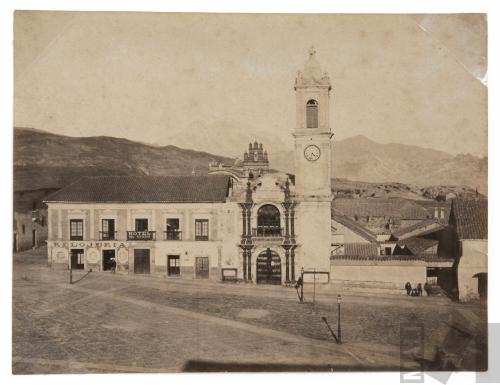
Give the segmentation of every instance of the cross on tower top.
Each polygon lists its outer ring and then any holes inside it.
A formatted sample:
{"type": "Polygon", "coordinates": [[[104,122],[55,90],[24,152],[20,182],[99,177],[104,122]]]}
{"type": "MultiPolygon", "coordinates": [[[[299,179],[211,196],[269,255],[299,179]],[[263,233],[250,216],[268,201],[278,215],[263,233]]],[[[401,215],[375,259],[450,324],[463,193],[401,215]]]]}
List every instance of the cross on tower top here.
{"type": "Polygon", "coordinates": [[[309,50],[309,54],[311,57],[315,55],[316,51],[314,47],[315,46],[311,46],[309,50]]]}

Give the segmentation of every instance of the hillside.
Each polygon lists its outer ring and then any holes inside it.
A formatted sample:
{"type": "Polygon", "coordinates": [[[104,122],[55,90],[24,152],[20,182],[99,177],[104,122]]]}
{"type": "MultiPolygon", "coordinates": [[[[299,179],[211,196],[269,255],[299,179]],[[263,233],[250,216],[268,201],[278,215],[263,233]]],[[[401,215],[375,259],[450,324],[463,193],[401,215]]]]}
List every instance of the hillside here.
{"type": "Polygon", "coordinates": [[[125,139],[102,136],[77,138],[64,136],[26,128],[14,128],[14,191],[35,190],[45,188],[59,188],[83,176],[100,175],[186,175],[191,174],[193,170],[198,174],[206,174],[208,170],[208,162],[213,161],[228,163],[234,162],[231,158],[223,157],[202,152],[184,149],[173,146],[154,146],[135,142],[125,139]]]}
{"type": "MultiPolygon", "coordinates": [[[[487,158],[479,158],[468,154],[453,156],[444,152],[419,147],[393,143],[389,144],[380,144],[361,135],[334,142],[334,147],[332,164],[334,177],[376,183],[396,182],[423,187],[436,185],[466,187],[487,194],[487,174],[488,162],[487,158]]],[[[291,151],[274,154],[272,158],[274,168],[289,172],[293,166],[289,160],[293,155],[291,151]]]]}
{"type": "MultiPolygon", "coordinates": [[[[14,191],[39,191],[39,195],[48,189],[57,189],[83,176],[102,175],[190,175],[194,169],[197,174],[207,174],[209,162],[214,161],[232,165],[235,159],[171,146],[155,146],[123,139],[103,136],[81,138],[69,137],[26,128],[14,128],[14,191]]],[[[480,159],[469,155],[453,156],[439,151],[397,144],[379,144],[361,136],[357,136],[334,143],[334,171],[333,188],[337,196],[383,198],[394,197],[410,199],[434,198],[441,192],[451,192],[473,194],[477,185],[480,192],[485,192],[487,184],[487,159],[480,159]]],[[[293,164],[290,160],[290,152],[284,160],[284,153],[272,154],[271,168],[293,172],[293,164]]]]}

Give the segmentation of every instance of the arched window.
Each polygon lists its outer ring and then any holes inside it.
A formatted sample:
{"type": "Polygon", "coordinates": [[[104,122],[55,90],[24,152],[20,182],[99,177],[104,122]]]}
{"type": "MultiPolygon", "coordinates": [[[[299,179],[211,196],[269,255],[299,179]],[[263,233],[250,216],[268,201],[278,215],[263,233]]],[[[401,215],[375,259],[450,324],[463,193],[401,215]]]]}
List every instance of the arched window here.
{"type": "Polygon", "coordinates": [[[306,112],[307,128],[317,128],[318,126],[318,102],[312,99],[307,102],[306,107],[306,112]]]}
{"type": "Polygon", "coordinates": [[[274,236],[281,236],[282,231],[280,225],[280,214],[279,209],[272,205],[268,204],[260,207],[257,213],[257,236],[273,237],[274,236]]]}

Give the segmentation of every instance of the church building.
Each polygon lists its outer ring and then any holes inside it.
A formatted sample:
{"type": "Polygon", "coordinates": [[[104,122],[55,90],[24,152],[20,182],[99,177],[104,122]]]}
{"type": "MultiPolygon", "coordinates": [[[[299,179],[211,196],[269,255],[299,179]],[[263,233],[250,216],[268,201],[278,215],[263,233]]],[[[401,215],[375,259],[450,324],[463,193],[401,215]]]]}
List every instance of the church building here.
{"type": "Polygon", "coordinates": [[[312,47],[303,70],[298,72],[295,83],[296,105],[296,126],[291,130],[295,143],[295,176],[293,181],[287,174],[269,171],[268,154],[261,143],[251,143],[241,160],[230,166],[210,164],[208,176],[118,176],[84,177],[48,197],[48,262],[54,268],[106,271],[110,270],[126,274],[157,274],[166,278],[207,279],[217,280],[236,279],[257,283],[282,284],[295,281],[302,271],[317,273],[323,282],[330,280],[332,175],[331,169],[332,153],[329,114],[331,84],[328,76],[321,68],[315,57],[316,52],[312,47]]]}

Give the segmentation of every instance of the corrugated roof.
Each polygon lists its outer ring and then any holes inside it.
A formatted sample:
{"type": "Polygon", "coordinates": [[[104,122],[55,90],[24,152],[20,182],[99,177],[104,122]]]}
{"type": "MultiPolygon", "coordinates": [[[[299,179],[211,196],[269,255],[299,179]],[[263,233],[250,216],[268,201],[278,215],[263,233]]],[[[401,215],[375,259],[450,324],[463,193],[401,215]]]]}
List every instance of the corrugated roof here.
{"type": "Polygon", "coordinates": [[[486,199],[454,199],[452,203],[452,211],[450,219],[450,224],[454,225],[459,239],[488,239],[488,203],[486,199]]]}
{"type": "Polygon", "coordinates": [[[46,202],[176,202],[224,202],[228,194],[229,176],[221,175],[210,175],[206,176],[110,176],[84,177],[47,197],[46,202]]]}

